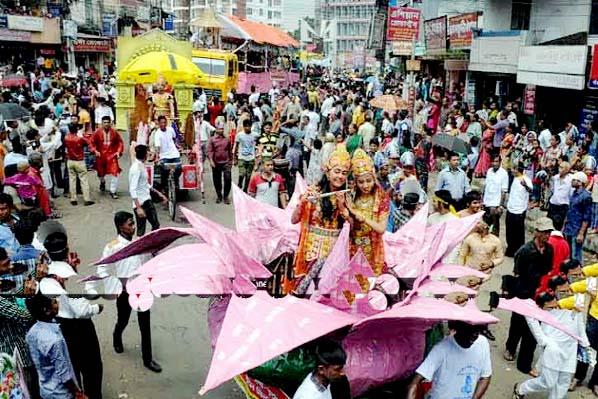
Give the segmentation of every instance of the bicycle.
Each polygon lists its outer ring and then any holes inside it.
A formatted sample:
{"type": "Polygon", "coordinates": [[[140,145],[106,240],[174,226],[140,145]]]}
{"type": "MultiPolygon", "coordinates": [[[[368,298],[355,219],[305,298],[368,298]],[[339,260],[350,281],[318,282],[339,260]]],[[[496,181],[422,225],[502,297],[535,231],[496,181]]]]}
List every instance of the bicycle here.
{"type": "Polygon", "coordinates": [[[165,170],[168,175],[167,180],[167,184],[165,188],[167,191],[166,195],[168,200],[168,213],[172,221],[174,221],[176,217],[176,213],[177,195],[176,196],[177,185],[175,179],[176,169],[181,166],[181,163],[173,162],[175,163],[161,163],[162,168],[163,172],[165,170]]]}

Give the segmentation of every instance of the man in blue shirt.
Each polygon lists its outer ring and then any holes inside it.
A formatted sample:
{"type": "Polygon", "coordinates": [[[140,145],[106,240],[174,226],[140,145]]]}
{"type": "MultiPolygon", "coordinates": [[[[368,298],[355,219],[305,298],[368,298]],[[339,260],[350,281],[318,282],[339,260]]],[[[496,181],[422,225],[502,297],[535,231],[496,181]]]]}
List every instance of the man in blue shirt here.
{"type": "Polygon", "coordinates": [[[449,166],[439,173],[437,182],[436,191],[443,190],[448,190],[456,204],[456,209],[461,210],[465,208],[463,201],[465,194],[472,190],[465,172],[459,168],[460,159],[458,154],[451,154],[449,157],[449,166]]]}
{"type": "Polygon", "coordinates": [[[13,229],[18,220],[12,213],[13,211],[13,198],[8,194],[4,193],[0,193],[0,247],[5,248],[10,256],[14,254],[18,250],[19,246],[14,234],[13,229]]]}
{"type": "Polygon", "coordinates": [[[37,321],[26,335],[26,341],[29,347],[32,359],[38,373],[40,389],[40,395],[42,399],[82,399],[87,398],[77,385],[67,346],[58,324],[53,321],[58,312],[58,303],[56,299],[51,299],[39,294],[31,298],[28,298],[26,303],[29,311],[33,317],[37,321]]]}
{"type": "Polygon", "coordinates": [[[592,216],[592,199],[591,195],[585,188],[587,181],[587,175],[583,172],[577,172],[572,177],[571,184],[574,190],[570,198],[570,202],[563,233],[569,244],[571,249],[571,257],[577,260],[581,263],[583,262],[582,251],[586,233],[592,216]]]}

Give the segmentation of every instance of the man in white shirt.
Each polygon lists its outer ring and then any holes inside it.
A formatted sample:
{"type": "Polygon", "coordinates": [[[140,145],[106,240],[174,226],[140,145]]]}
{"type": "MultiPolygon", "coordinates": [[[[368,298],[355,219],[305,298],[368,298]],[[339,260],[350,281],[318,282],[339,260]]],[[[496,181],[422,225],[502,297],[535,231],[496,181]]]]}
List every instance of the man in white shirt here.
{"type": "Polygon", "coordinates": [[[146,222],[149,221],[153,231],[161,227],[160,226],[157,213],[151,197],[152,190],[160,196],[164,202],[168,199],[160,192],[152,189],[145,163],[147,158],[148,148],[144,145],[137,145],[135,148],[135,159],[132,163],[129,170],[129,191],[133,204],[138,236],[142,236],[145,234],[146,222]]]}
{"type": "Polygon", "coordinates": [[[484,190],[483,201],[484,208],[486,213],[485,217],[494,235],[499,236],[500,230],[500,218],[505,209],[506,202],[509,185],[509,179],[507,171],[501,167],[501,160],[500,156],[493,157],[492,166],[487,172],[484,190]]]}
{"type": "Polygon", "coordinates": [[[506,237],[507,247],[505,255],[513,258],[515,253],[525,242],[525,219],[529,201],[529,195],[532,191],[533,187],[532,182],[528,177],[523,174],[524,168],[521,164],[517,165],[513,165],[512,172],[514,178],[509,193],[507,203],[506,228],[506,237]]]}
{"type": "Polygon", "coordinates": [[[341,345],[333,341],[324,341],[316,349],[316,369],[306,377],[293,396],[293,399],[332,399],[332,395],[330,385],[331,382],[338,381],[344,377],[344,367],[347,357],[345,352],[341,345]]]}
{"type": "Polygon", "coordinates": [[[428,225],[433,225],[447,222],[458,219],[458,217],[454,207],[452,204],[453,200],[449,191],[447,190],[439,190],[434,193],[433,204],[434,210],[435,212],[429,215],[427,222],[428,225]]]}
{"type": "Polygon", "coordinates": [[[110,122],[114,122],[115,118],[111,107],[107,105],[104,97],[100,97],[98,100],[98,105],[95,109],[95,126],[102,126],[102,117],[106,116],[110,117],[110,122]]]}
{"type": "Polygon", "coordinates": [[[163,165],[169,163],[175,163],[179,164],[175,171],[175,181],[176,183],[181,172],[180,167],[181,162],[180,153],[175,143],[176,134],[171,126],[167,126],[167,121],[165,116],[162,115],[158,117],[158,128],[156,131],[154,139],[155,140],[154,145],[158,154],[158,161],[162,165],[161,178],[162,191],[166,190],[169,171],[163,165]]]}
{"type": "Polygon", "coordinates": [[[551,146],[550,141],[551,136],[552,138],[552,134],[549,128],[545,125],[544,121],[539,121],[538,124],[538,131],[540,131],[539,135],[538,136],[538,141],[541,148],[543,152],[547,152],[545,151],[551,146]]]}
{"type": "Polygon", "coordinates": [[[64,282],[69,278],[78,275],[70,264],[75,264],[69,251],[67,236],[61,232],[54,232],[45,239],[44,245],[51,260],[47,270],[47,276],[42,279],[39,284],[39,290],[43,295],[58,297],[59,307],[57,319],[67,345],[73,368],[79,384],[84,381],[84,394],[90,398],[102,398],[102,381],[103,369],[99,343],[94,324],[90,317],[103,312],[103,304],[91,304],[86,298],[78,297],[70,297],[65,288],[64,282]]]}
{"type": "Polygon", "coordinates": [[[550,187],[551,195],[549,201],[548,211],[547,216],[554,221],[554,217],[558,215],[561,220],[565,220],[568,210],[571,196],[574,190],[571,185],[572,177],[570,173],[570,164],[567,162],[561,162],[559,166],[559,173],[556,175],[551,177],[550,182],[550,187]]]}
{"type": "Polygon", "coordinates": [[[207,144],[215,129],[207,120],[204,120],[202,112],[194,112],[194,126],[195,142],[201,149],[202,153],[202,163],[207,157],[207,144]]]}
{"type": "Polygon", "coordinates": [[[334,103],[334,97],[330,93],[326,93],[326,97],[322,103],[321,108],[321,113],[323,122],[321,126],[321,132],[326,133],[329,126],[328,120],[331,113],[333,109],[334,103]]]}
{"type": "Polygon", "coordinates": [[[424,361],[418,368],[415,375],[408,388],[407,399],[417,399],[419,385],[422,381],[427,380],[432,382],[432,389],[428,397],[430,399],[482,399],[490,384],[492,371],[490,348],[487,338],[480,336],[481,327],[467,324],[459,321],[449,323],[449,328],[456,330],[455,334],[446,338],[434,346],[424,361]]]}
{"type": "Polygon", "coordinates": [[[376,133],[376,128],[371,122],[371,118],[370,114],[365,114],[365,122],[359,127],[358,131],[358,135],[362,138],[361,142],[361,146],[365,151],[369,150],[370,140],[375,137],[376,133]]]}
{"type": "Polygon", "coordinates": [[[192,107],[193,113],[197,113],[198,112],[202,114],[200,115],[204,115],[207,111],[207,97],[205,93],[202,88],[197,89],[199,93],[198,97],[194,103],[192,107]]]}
{"type": "Polygon", "coordinates": [[[256,89],[256,88],[253,84],[250,89],[251,93],[248,99],[248,101],[250,105],[254,105],[257,104],[258,100],[259,100],[260,94],[256,89]]]}
{"type": "MultiPolygon", "coordinates": [[[[129,303],[129,296],[126,290],[126,283],[128,279],[136,274],[138,268],[147,261],[146,257],[142,255],[135,255],[112,264],[104,265],[99,265],[97,271],[98,276],[103,277],[108,276],[108,268],[113,265],[117,277],[122,281],[124,289],[117,299],[117,322],[113,334],[113,346],[116,353],[122,353],[124,350],[122,339],[122,334],[128,324],[132,309],[129,303]]],[[[117,238],[108,243],[103,250],[102,258],[112,255],[132,242],[135,231],[135,226],[134,217],[130,212],[120,211],[114,215],[114,223],[118,233],[117,238]]],[[[153,360],[152,352],[150,322],[150,310],[137,312],[139,327],[141,334],[141,345],[143,362],[145,367],[154,372],[158,373],[162,371],[161,366],[153,360]]]]}

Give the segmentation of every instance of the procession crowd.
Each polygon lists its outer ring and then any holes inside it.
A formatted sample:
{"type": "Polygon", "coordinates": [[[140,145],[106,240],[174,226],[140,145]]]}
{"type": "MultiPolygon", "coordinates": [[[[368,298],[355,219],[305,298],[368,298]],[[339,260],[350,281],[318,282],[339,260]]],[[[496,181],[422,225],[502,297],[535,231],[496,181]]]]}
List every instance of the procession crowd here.
{"type": "MultiPolygon", "coordinates": [[[[362,251],[377,277],[385,271],[383,233],[399,231],[427,201],[432,205],[427,224],[438,224],[484,211],[483,220],[444,261],[490,273],[508,257],[514,257],[513,276],[503,276],[502,296],[534,300],[583,340],[583,344],[547,325],[513,314],[503,357],[532,378],[514,387],[515,399],[533,392],[549,392],[550,398],[563,398],[584,380],[598,348],[598,303],[594,281],[598,267],[584,264],[584,245],[598,230],[598,184],[594,180],[598,150],[598,125],[579,129],[571,123],[554,132],[546,120],[536,123],[537,134],[528,126],[517,101],[501,104],[490,98],[478,107],[463,102],[463,85],[453,85],[445,92],[442,81],[428,77],[418,80],[414,113],[379,102],[384,94],[399,94],[392,80],[376,76],[368,81],[328,73],[320,80],[274,88],[263,94],[253,87],[248,96],[228,92],[224,103],[199,89],[183,133],[172,122],[175,116],[174,98],[167,84],[157,83],[145,98],[149,101],[148,118],[139,118],[130,151],[131,161],[127,175],[132,210],[117,212],[113,218],[117,236],[104,247],[103,257],[111,255],[145,233],[147,221],[155,231],[160,225],[154,201],[166,200],[164,179],[156,190],[145,166],[149,158],[160,164],[181,163],[181,144],[195,145],[202,157],[197,162],[209,164],[217,203],[230,204],[233,168],[237,168],[237,186],[259,201],[285,209],[300,173],[310,186],[292,215],[292,222],[301,224],[300,240],[291,275],[284,278],[284,292],[304,296],[318,277],[317,260],[327,257],[343,224],[350,223],[350,256],[362,251]],[[538,368],[532,364],[536,345],[543,348],[538,368]],[[537,208],[548,213],[532,222],[527,216],[537,208]],[[590,304],[586,319],[582,310],[586,295],[590,304]],[[499,236],[504,219],[505,246],[499,236]],[[532,239],[526,242],[527,230],[532,230],[532,239]]],[[[118,180],[126,144],[113,126],[115,93],[113,82],[86,72],[74,79],[31,72],[29,84],[2,93],[3,102],[19,104],[31,112],[31,117],[8,118],[0,139],[0,176],[3,188],[0,205],[0,353],[6,354],[4,379],[0,381],[9,398],[27,397],[17,382],[23,377],[31,398],[102,398],[102,358],[93,318],[104,309],[88,295],[69,295],[67,281],[75,282],[80,259],[68,244],[68,232],[55,220],[61,217],[52,200],[63,194],[76,207],[80,188],[85,206],[93,206],[95,193],[87,176],[95,170],[100,182],[98,190],[118,199],[118,180]]],[[[436,345],[416,372],[406,397],[416,399],[421,381],[432,380],[431,398],[483,398],[492,376],[488,339],[495,340],[491,330],[454,322],[450,327],[455,333],[436,345]]],[[[122,334],[132,314],[125,283],[147,259],[135,255],[110,266],[101,266],[85,284],[92,288],[97,281],[123,287],[116,301],[118,316],[113,335],[113,350],[123,353],[122,334]]],[[[343,349],[334,346],[322,351],[317,367],[296,392],[294,398],[331,398],[330,382],[342,376],[343,349]]],[[[162,369],[152,356],[150,310],[138,313],[144,366],[156,373],[162,369]]],[[[589,379],[589,387],[598,397],[598,370],[589,379]]]]}

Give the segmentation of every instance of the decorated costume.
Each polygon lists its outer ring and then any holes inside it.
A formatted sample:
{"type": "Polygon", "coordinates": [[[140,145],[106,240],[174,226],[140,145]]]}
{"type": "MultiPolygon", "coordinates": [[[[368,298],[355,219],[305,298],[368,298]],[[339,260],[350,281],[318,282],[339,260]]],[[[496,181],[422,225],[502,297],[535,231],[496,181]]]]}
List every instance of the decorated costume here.
{"type": "MultiPolygon", "coordinates": [[[[382,274],[384,267],[384,246],[382,236],[384,235],[377,232],[366,222],[359,220],[368,219],[377,222],[382,222],[386,226],[390,211],[390,199],[387,193],[376,182],[370,194],[361,193],[357,186],[354,200],[355,212],[361,216],[358,220],[354,220],[350,233],[350,257],[354,256],[360,248],[371,266],[375,276],[382,274]]],[[[355,151],[352,161],[352,173],[355,180],[360,176],[371,174],[375,181],[375,170],[373,161],[361,148],[355,151]]]]}

